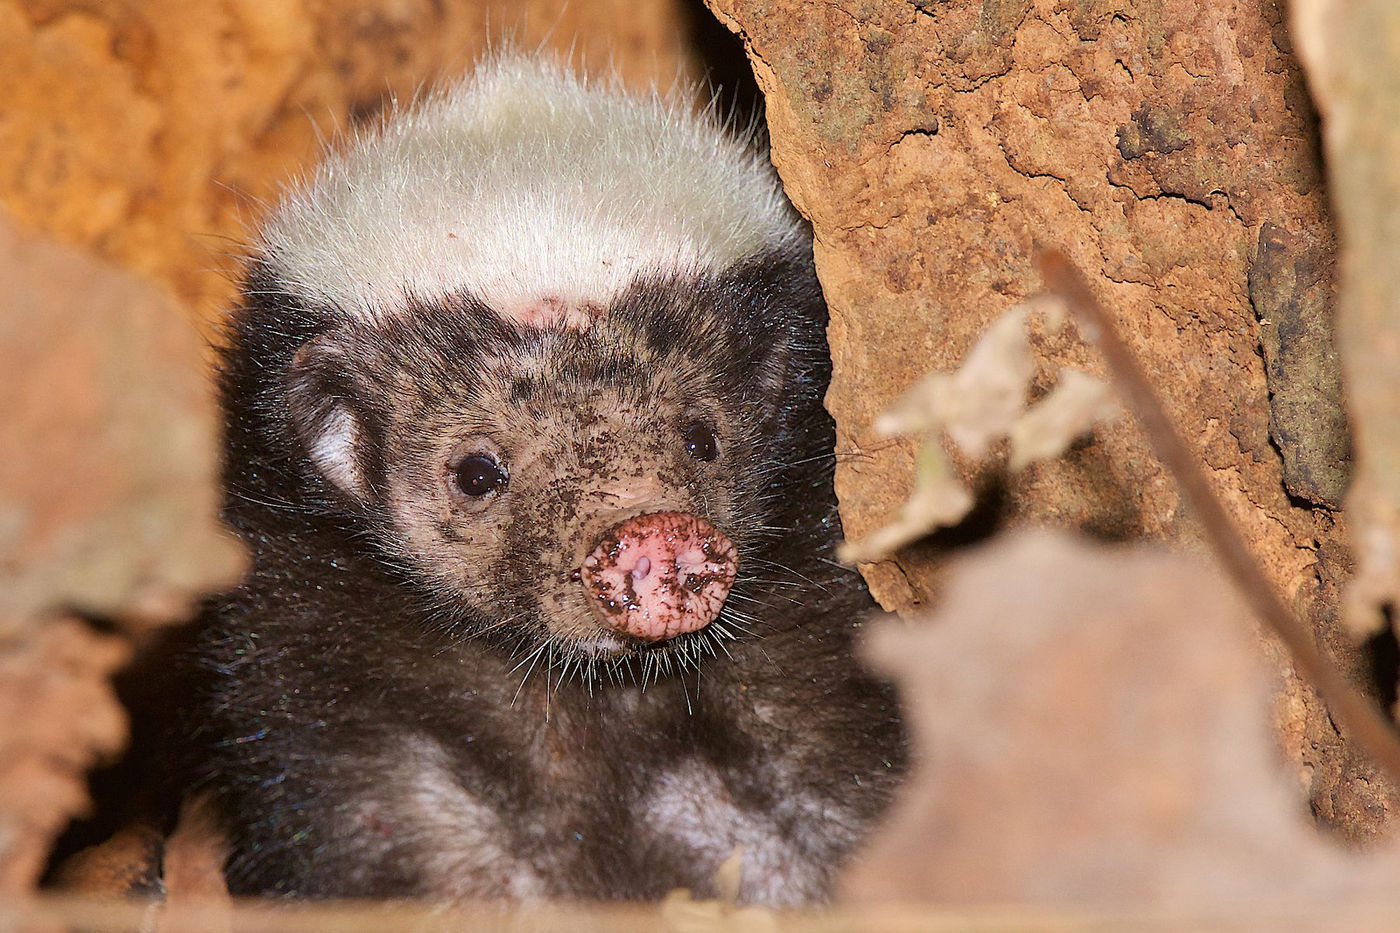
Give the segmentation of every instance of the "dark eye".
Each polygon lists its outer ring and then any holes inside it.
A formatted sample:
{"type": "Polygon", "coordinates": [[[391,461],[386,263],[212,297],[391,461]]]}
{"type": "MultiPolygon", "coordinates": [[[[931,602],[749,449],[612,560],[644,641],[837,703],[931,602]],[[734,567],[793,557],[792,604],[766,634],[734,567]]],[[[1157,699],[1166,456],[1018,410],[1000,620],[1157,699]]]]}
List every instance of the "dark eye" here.
{"type": "Polygon", "coordinates": [[[717,440],[711,428],[703,422],[695,421],[686,426],[683,433],[683,438],[687,452],[691,457],[699,461],[708,462],[715,460],[719,453],[717,440]]]}
{"type": "Polygon", "coordinates": [[[478,454],[466,457],[458,464],[455,474],[455,481],[461,492],[472,497],[481,497],[501,490],[506,485],[507,475],[504,469],[493,457],[478,454]]]}

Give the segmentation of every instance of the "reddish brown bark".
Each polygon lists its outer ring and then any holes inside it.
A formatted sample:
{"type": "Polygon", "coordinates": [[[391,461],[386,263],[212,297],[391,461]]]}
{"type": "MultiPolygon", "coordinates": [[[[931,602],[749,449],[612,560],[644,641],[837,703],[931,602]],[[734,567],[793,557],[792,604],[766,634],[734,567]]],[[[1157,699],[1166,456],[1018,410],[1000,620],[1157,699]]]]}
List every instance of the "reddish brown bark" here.
{"type": "MultiPolygon", "coordinates": [[[[874,417],[902,390],[930,371],[952,371],[991,319],[1039,288],[1031,262],[1038,246],[1058,248],[1085,271],[1196,453],[1270,579],[1359,685],[1371,689],[1371,658],[1338,630],[1336,593],[1348,564],[1342,513],[1334,511],[1346,482],[1346,435],[1329,326],[1334,242],[1318,160],[1314,118],[1279,3],[1269,0],[1201,4],[1191,0],[934,0],[864,3],[710,0],[711,7],[743,37],[767,98],[775,161],[794,200],[813,222],[818,266],[831,308],[835,378],[828,402],[838,422],[838,490],[848,534],[858,538],[885,522],[911,490],[912,447],[873,432],[874,417]]],[[[994,465],[978,466],[984,504],[962,527],[862,569],[884,606],[908,612],[936,599],[944,554],[968,538],[1024,523],[1069,526],[1100,537],[1199,540],[1174,486],[1133,421],[1124,418],[1060,459],[1008,476],[994,465]]],[[[1369,837],[1385,824],[1396,797],[1341,739],[1312,692],[1295,681],[1279,711],[1285,742],[1318,812],[1351,837],[1369,837]]],[[[1037,340],[1047,375],[1062,364],[1102,372],[1094,352],[1074,336],[1037,340]]]]}

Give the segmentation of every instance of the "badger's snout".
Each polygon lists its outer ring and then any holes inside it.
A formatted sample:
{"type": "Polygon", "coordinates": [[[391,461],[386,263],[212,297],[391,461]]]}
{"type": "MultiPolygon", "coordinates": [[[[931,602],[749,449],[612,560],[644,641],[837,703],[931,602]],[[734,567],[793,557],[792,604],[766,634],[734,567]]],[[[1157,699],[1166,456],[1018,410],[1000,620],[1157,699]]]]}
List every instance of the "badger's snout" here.
{"type": "Polygon", "coordinates": [[[736,577],[738,556],[732,540],[699,516],[680,512],[657,512],[636,516],[606,530],[580,567],[580,578],[592,608],[606,627],[649,643],[701,629],[717,617],[736,577]]]}

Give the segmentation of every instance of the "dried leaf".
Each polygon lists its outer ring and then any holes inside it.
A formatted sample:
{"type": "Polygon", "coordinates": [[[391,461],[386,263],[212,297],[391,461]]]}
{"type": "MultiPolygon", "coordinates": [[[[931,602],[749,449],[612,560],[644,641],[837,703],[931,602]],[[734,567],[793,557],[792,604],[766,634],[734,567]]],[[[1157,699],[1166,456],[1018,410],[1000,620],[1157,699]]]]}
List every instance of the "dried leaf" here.
{"type": "Polygon", "coordinates": [[[1111,418],[1119,409],[1109,385],[1080,371],[1063,368],[1059,374],[1058,384],[1047,396],[1030,408],[1008,430],[1011,449],[1008,467],[1015,472],[1037,460],[1053,458],[1063,454],[1076,439],[1090,432],[1096,422],[1111,418]]]}
{"type": "Polygon", "coordinates": [[[1104,547],[1045,531],[1005,538],[961,560],[950,574],[939,611],[922,626],[893,622],[872,628],[868,654],[901,684],[919,762],[885,827],[844,880],[845,895],[858,900],[927,900],[961,904],[1056,903],[1091,909],[1125,905],[1137,910],[1285,902],[1324,903],[1359,895],[1385,897],[1400,870],[1400,853],[1394,847],[1366,858],[1334,847],[1313,827],[1298,786],[1284,775],[1270,736],[1272,679],[1262,671],[1248,617],[1210,568],[1156,546],[1104,547]]]}
{"type": "Polygon", "coordinates": [[[916,471],[914,493],[900,508],[894,522],[884,526],[857,542],[843,542],[838,549],[838,559],[853,564],[878,560],[940,528],[955,525],[971,510],[975,501],[971,493],[955,474],[952,463],[936,438],[929,438],[920,449],[916,471]]]}
{"type": "Polygon", "coordinates": [[[719,899],[727,903],[736,903],[738,899],[742,872],[744,851],[741,845],[720,865],[715,874],[715,882],[719,899]]]}
{"type": "Polygon", "coordinates": [[[0,894],[26,891],[39,879],[52,840],[73,817],[88,808],[85,770],[116,752],[126,739],[126,719],[108,680],[113,670],[126,660],[128,651],[122,640],[95,634],[76,620],[56,620],[35,628],[22,637],[0,640],[0,894]]]}
{"type": "Polygon", "coordinates": [[[243,566],[242,550],[218,522],[218,421],[200,339],[183,314],[159,289],[128,272],[73,249],[25,235],[0,217],[0,321],[0,449],[20,455],[0,457],[0,621],[18,623],[56,608],[75,608],[98,615],[165,621],[186,614],[200,595],[234,581],[243,566]]]}
{"type": "Polygon", "coordinates": [[[903,395],[875,424],[877,430],[886,434],[937,433],[944,430],[960,448],[973,457],[982,457],[993,440],[1008,430],[1025,407],[1026,387],[1035,370],[1026,332],[1027,306],[1018,304],[993,322],[969,352],[961,368],[955,374],[932,374],[903,395]]]}
{"type": "Polygon", "coordinates": [[[670,933],[714,933],[721,930],[730,933],[774,933],[778,928],[777,918],[772,909],[737,905],[739,896],[744,852],[743,847],[738,847],[716,870],[714,881],[719,897],[711,900],[695,899],[688,889],[675,889],[663,899],[661,906],[662,928],[670,933]]]}
{"type": "Polygon", "coordinates": [[[880,433],[923,435],[913,493],[891,522],[855,542],[843,543],[837,557],[848,563],[876,562],[938,529],[958,524],[976,504],[972,494],[956,475],[940,440],[944,434],[971,458],[982,458],[996,439],[1007,435],[1011,445],[1010,469],[1019,470],[1035,460],[1060,455],[1078,437],[1090,430],[1094,422],[1117,411],[1106,385],[1083,373],[1065,369],[1055,390],[1027,411],[1026,400],[1035,369],[1027,331],[1031,311],[1043,312],[1048,329],[1057,330],[1067,317],[1063,301],[1045,299],[1013,306],[988,327],[957,372],[931,374],[905,393],[874,424],[880,433]]]}

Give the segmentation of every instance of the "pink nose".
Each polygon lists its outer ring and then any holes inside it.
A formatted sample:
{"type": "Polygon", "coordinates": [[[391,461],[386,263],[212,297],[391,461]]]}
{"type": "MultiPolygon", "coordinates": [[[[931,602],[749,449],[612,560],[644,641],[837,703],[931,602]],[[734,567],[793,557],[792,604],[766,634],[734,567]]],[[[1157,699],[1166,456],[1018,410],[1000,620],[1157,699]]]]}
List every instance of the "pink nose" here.
{"type": "Polygon", "coordinates": [[[580,576],[595,612],[607,627],[650,643],[702,628],[718,616],[736,575],[738,559],[734,543],[707,521],[688,513],[662,512],[639,515],[609,529],[583,562],[580,576]]]}

